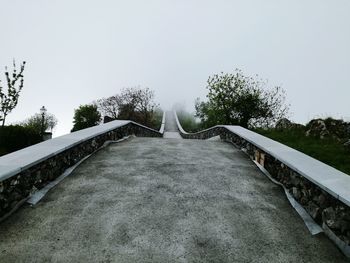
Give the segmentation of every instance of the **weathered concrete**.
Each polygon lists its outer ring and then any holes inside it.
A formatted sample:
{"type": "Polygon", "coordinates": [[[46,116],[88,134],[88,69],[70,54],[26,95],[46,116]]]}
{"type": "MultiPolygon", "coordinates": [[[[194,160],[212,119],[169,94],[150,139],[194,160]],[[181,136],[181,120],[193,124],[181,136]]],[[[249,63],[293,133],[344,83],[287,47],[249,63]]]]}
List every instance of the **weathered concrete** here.
{"type": "Polygon", "coordinates": [[[245,155],[227,143],[214,141],[157,139],[136,138],[129,141],[112,145],[102,150],[84,163],[45,197],[35,208],[24,206],[0,225],[0,262],[7,262],[346,262],[344,257],[325,235],[311,236],[300,218],[289,204],[281,188],[271,183],[245,155]]]}
{"type": "Polygon", "coordinates": [[[181,135],[177,132],[171,132],[165,131],[163,137],[169,139],[182,139],[181,135]]]}
{"type": "Polygon", "coordinates": [[[112,140],[117,140],[129,135],[157,137],[162,137],[162,133],[130,121],[120,121],[116,120],[108,123],[88,128],[49,140],[0,157],[0,222],[15,210],[28,198],[30,194],[43,187],[63,173],[68,168],[75,164],[86,156],[98,149],[107,141],[112,140]]]}
{"type": "Polygon", "coordinates": [[[171,111],[166,111],[165,113],[166,115],[165,120],[166,118],[165,127],[165,131],[172,132],[177,132],[179,131],[177,126],[174,113],[171,111]]]}
{"type": "Polygon", "coordinates": [[[164,133],[163,137],[165,138],[172,139],[182,139],[182,138],[178,130],[174,115],[172,111],[168,111],[164,114],[166,114],[166,118],[164,133]]]}
{"type": "Polygon", "coordinates": [[[219,125],[213,127],[196,133],[188,133],[184,131],[175,113],[174,116],[180,133],[183,138],[192,139],[206,139],[219,135],[221,139],[231,142],[248,153],[252,159],[261,164],[271,175],[275,180],[284,185],[295,199],[324,230],[331,239],[336,239],[335,242],[350,259],[350,176],[340,171],[305,154],[271,139],[239,126],[219,125]],[[335,234],[336,238],[332,238],[335,234]]]}

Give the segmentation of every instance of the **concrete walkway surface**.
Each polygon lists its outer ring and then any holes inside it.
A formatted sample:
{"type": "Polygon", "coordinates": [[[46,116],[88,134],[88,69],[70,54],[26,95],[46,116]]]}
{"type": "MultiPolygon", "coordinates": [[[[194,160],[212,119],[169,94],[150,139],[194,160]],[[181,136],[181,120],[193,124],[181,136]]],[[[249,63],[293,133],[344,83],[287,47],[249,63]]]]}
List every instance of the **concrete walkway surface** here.
{"type": "Polygon", "coordinates": [[[330,240],[323,235],[311,236],[300,218],[289,204],[281,188],[270,182],[242,152],[221,141],[180,140],[157,138],[134,138],[121,143],[113,144],[97,153],[81,165],[68,177],[45,196],[41,202],[34,207],[24,206],[0,225],[0,262],[265,262],[347,262],[345,258],[330,240]]]}
{"type": "Polygon", "coordinates": [[[165,126],[164,133],[163,137],[169,139],[182,139],[182,138],[178,130],[174,115],[175,114],[171,111],[167,111],[166,113],[165,122],[165,126]]]}

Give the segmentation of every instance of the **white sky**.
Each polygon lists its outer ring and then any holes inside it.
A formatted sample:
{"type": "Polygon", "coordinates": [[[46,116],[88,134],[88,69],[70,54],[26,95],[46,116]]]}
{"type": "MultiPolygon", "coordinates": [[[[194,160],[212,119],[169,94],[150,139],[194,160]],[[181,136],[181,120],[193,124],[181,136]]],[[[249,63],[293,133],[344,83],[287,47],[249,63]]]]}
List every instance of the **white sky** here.
{"type": "Polygon", "coordinates": [[[4,66],[11,65],[13,57],[18,61],[27,60],[24,88],[17,108],[9,115],[8,123],[22,120],[39,111],[43,105],[60,120],[54,136],[66,133],[71,129],[74,108],[99,98],[109,96],[119,92],[121,88],[140,85],[155,90],[157,100],[165,110],[177,102],[182,102],[192,111],[195,97],[205,98],[206,91],[205,87],[208,76],[222,71],[231,72],[238,67],[249,75],[258,74],[272,85],[281,85],[287,92],[288,101],[291,105],[292,120],[303,123],[316,116],[350,117],[350,0],[327,1],[323,0],[244,0],[240,1],[228,0],[146,0],[111,1],[65,0],[0,0],[0,26],[1,30],[0,45],[0,78],[4,81],[4,66]]]}

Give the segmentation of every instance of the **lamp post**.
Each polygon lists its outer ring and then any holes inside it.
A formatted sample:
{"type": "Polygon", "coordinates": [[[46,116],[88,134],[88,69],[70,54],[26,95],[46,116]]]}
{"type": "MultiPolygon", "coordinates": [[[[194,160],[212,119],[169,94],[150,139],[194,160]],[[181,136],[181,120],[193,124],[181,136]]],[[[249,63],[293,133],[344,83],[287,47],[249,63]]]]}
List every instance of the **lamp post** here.
{"type": "Polygon", "coordinates": [[[41,131],[42,138],[44,137],[45,127],[44,128],[45,122],[45,115],[47,111],[48,110],[44,107],[46,106],[42,106],[40,109],[41,116],[42,116],[41,131]]]}

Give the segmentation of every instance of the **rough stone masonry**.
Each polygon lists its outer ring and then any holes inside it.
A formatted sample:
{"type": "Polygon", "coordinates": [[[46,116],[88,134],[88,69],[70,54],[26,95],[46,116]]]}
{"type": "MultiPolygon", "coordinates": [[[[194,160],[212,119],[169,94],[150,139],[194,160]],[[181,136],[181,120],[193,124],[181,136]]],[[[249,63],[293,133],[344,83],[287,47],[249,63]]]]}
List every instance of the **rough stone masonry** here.
{"type": "Polygon", "coordinates": [[[35,207],[23,206],[7,220],[0,224],[0,262],[186,262],[347,262],[344,256],[325,235],[311,236],[300,217],[290,205],[280,187],[270,182],[250,160],[247,156],[230,144],[220,141],[186,140],[155,138],[136,138],[108,146],[91,157],[77,168],[73,173],[54,188],[35,207]]]}
{"type": "Polygon", "coordinates": [[[159,137],[163,135],[153,130],[148,129],[133,123],[129,123],[112,131],[99,135],[89,140],[79,144],[69,149],[27,169],[10,178],[0,182],[0,219],[18,207],[30,194],[43,187],[49,182],[52,181],[64,172],[69,167],[73,165],[102,146],[105,141],[122,139],[125,136],[135,134],[138,136],[159,137]]]}

